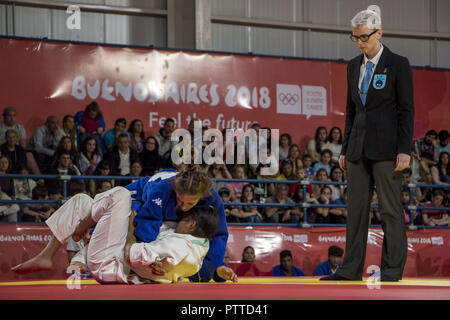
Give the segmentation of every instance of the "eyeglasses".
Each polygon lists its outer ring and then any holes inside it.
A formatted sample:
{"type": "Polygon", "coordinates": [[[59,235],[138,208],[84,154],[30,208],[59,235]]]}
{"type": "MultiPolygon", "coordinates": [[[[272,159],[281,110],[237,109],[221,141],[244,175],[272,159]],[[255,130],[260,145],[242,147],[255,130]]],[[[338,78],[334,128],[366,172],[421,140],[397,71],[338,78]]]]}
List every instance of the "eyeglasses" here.
{"type": "Polygon", "coordinates": [[[358,42],[356,41],[361,40],[363,42],[367,42],[369,40],[370,36],[377,32],[379,30],[377,29],[376,29],[368,35],[364,34],[359,36],[356,36],[352,34],[351,33],[350,38],[353,42],[358,42]]]}

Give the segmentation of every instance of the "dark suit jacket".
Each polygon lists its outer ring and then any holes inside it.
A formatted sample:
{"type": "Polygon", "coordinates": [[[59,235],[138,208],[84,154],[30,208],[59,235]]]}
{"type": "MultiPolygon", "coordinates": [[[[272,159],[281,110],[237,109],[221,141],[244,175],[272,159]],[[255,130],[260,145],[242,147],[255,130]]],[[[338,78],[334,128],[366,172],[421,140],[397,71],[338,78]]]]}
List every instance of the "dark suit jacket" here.
{"type": "MultiPolygon", "coordinates": [[[[105,159],[109,162],[111,170],[111,175],[117,175],[117,176],[121,175],[120,168],[119,169],[120,161],[119,148],[116,146],[106,155],[105,154],[105,159]]],[[[135,160],[139,160],[139,154],[134,150],[130,148],[129,150],[130,154],[130,166],[135,160]]]]}
{"type": "Polygon", "coordinates": [[[359,93],[358,85],[360,73],[360,67],[363,62],[363,54],[350,61],[347,68],[347,83],[348,89],[346,111],[346,119],[343,144],[341,154],[346,156],[346,160],[356,161],[363,155],[372,160],[384,160],[395,159],[398,153],[410,154],[414,127],[413,79],[412,72],[408,59],[393,53],[385,46],[380,59],[373,74],[366,100],[366,106],[362,105],[359,93]],[[375,75],[386,75],[385,86],[381,89],[374,88],[374,81],[375,75]]]}

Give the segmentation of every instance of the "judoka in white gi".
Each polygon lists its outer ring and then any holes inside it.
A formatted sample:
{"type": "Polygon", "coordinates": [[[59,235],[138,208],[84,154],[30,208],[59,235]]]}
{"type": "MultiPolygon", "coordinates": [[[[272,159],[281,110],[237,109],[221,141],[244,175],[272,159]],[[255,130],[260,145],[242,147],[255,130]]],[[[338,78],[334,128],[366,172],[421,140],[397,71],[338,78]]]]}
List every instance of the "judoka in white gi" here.
{"type": "Polygon", "coordinates": [[[62,244],[74,234],[81,221],[85,221],[89,214],[96,226],[88,245],[73,258],[71,263],[82,267],[86,265],[94,279],[102,283],[132,283],[136,284],[152,282],[167,283],[176,282],[180,279],[195,274],[201,268],[202,262],[209,249],[209,239],[214,233],[219,223],[219,218],[214,208],[210,206],[197,206],[186,212],[178,223],[172,222],[164,223],[156,240],[149,243],[135,243],[126,245],[128,232],[132,224],[130,191],[122,187],[117,187],[97,195],[94,199],[84,194],[78,194],[71,198],[54,213],[46,222],[54,236],[43,251],[35,257],[13,268],[16,273],[29,273],[53,268],[52,259],[62,244]],[[161,277],[153,274],[150,265],[156,262],[162,263],[165,272],[161,277]]]}

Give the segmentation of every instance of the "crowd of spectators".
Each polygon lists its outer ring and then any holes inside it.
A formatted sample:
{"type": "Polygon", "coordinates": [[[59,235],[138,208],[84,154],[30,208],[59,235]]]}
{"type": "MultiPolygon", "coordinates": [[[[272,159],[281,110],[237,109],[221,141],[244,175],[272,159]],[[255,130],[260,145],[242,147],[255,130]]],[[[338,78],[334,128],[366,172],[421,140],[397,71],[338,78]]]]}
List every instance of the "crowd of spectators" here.
{"type": "MultiPolygon", "coordinates": [[[[25,128],[16,121],[16,108],[5,107],[0,125],[0,173],[73,175],[78,176],[105,176],[102,180],[88,178],[69,181],[69,187],[78,191],[80,184],[85,186],[86,193],[92,196],[118,185],[128,185],[135,177],[152,175],[160,169],[176,167],[170,158],[176,143],[169,139],[175,128],[175,121],[169,118],[154,136],[145,136],[143,121],[139,119],[132,120],[128,127],[126,118],[116,118],[113,128],[108,128],[99,105],[92,101],[85,109],[63,117],[62,122],[55,116],[49,115],[44,124],[36,129],[28,140],[25,128]],[[122,176],[130,179],[111,179],[110,176],[122,176]]],[[[329,130],[321,125],[303,151],[300,145],[294,143],[299,137],[292,138],[289,133],[281,133],[279,139],[279,171],[271,175],[262,175],[261,170],[270,164],[249,164],[249,152],[245,153],[246,163],[220,164],[203,165],[210,178],[223,179],[293,180],[299,183],[271,183],[224,182],[216,181],[213,185],[225,203],[236,202],[249,204],[245,206],[224,205],[228,222],[251,223],[298,223],[304,220],[304,212],[302,208],[291,206],[286,207],[252,206],[252,203],[298,204],[305,202],[312,204],[333,204],[344,205],[348,202],[345,185],[327,185],[328,182],[346,182],[346,172],[339,167],[338,162],[343,140],[341,128],[335,126],[329,130]],[[300,180],[318,181],[324,184],[307,185],[305,194],[300,180]]],[[[416,183],[446,185],[450,184],[449,156],[450,152],[449,133],[445,130],[438,132],[430,129],[423,138],[413,141],[411,166],[402,172],[404,184],[416,183]]],[[[61,179],[10,179],[3,176],[0,180],[1,199],[42,200],[62,198],[63,185],[61,179]]],[[[44,221],[56,208],[47,205],[36,208],[30,205],[1,205],[0,210],[0,221],[44,221]]],[[[412,204],[431,207],[448,207],[450,189],[427,188],[414,188],[412,204]]],[[[324,208],[314,207],[307,209],[306,222],[311,223],[345,224],[347,213],[345,208],[324,208]]],[[[409,224],[412,216],[414,224],[437,225],[446,225],[450,223],[448,212],[444,210],[409,210],[405,208],[405,221],[409,224]]],[[[371,224],[381,224],[381,218],[378,209],[371,208],[371,224]]],[[[266,140],[258,139],[258,148],[267,147],[270,156],[271,139],[269,134],[266,140]]],[[[409,191],[405,188],[403,200],[405,206],[410,204],[409,191]]],[[[269,129],[255,123],[250,127],[258,133],[262,129],[269,129]]],[[[195,122],[200,120],[192,119],[188,129],[192,136],[195,122]]],[[[376,206],[378,202],[375,189],[371,205],[376,206]]],[[[235,161],[238,153],[237,142],[235,138],[235,161]]],[[[203,148],[207,145],[212,142],[203,142],[203,148]]],[[[246,143],[246,150],[251,150],[246,143]]]]}

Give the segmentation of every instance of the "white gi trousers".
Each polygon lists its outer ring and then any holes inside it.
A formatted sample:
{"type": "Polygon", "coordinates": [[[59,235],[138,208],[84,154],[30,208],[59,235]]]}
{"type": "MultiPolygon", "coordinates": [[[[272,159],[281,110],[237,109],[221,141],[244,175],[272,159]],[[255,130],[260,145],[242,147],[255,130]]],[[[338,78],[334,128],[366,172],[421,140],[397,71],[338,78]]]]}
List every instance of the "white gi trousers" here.
{"type": "Polygon", "coordinates": [[[93,233],[88,246],[83,249],[87,249],[87,265],[92,276],[96,280],[101,283],[127,283],[127,277],[130,269],[129,264],[124,261],[124,250],[128,229],[128,223],[131,210],[131,199],[130,192],[126,189],[122,187],[117,187],[97,195],[93,199],[85,194],[77,194],[64,203],[50,218],[45,221],[58,241],[64,244],[69,237],[71,237],[80,222],[90,214],[92,218],[97,224],[93,233]]]}

